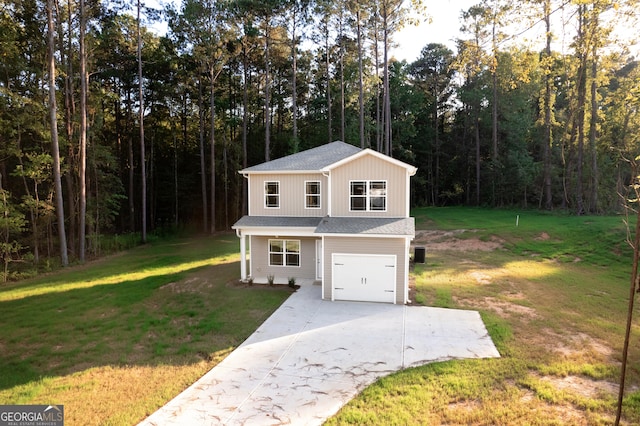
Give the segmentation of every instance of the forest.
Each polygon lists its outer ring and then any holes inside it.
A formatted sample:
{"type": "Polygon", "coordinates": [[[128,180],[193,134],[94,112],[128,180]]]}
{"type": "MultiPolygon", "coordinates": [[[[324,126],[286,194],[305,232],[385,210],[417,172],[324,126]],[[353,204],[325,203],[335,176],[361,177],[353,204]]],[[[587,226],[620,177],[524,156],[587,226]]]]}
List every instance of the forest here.
{"type": "Polygon", "coordinates": [[[399,30],[429,17],[430,2],[419,0],[188,0],[152,8],[136,0],[0,0],[0,199],[4,213],[0,218],[0,249],[4,280],[19,277],[21,271],[53,262],[64,265],[101,254],[110,238],[131,234],[145,243],[148,233],[183,227],[204,233],[226,231],[246,210],[246,184],[239,169],[336,140],[374,149],[419,167],[411,188],[413,206],[475,205],[556,210],[578,215],[620,212],[640,145],[640,70],[637,57],[637,40],[621,37],[617,29],[637,27],[639,4],[634,0],[482,0],[460,14],[460,34],[455,51],[424,36],[425,44],[415,61],[398,60],[390,53],[399,30]],[[165,22],[166,33],[154,29],[165,22]]]}

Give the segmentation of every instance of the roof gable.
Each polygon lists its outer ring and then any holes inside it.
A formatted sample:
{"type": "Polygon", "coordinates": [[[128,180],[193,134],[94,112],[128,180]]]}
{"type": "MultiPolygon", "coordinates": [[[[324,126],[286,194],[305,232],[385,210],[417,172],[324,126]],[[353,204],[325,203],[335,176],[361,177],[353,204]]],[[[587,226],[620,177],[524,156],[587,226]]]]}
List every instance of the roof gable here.
{"type": "Polygon", "coordinates": [[[287,171],[291,172],[310,171],[320,171],[335,163],[346,159],[363,150],[362,149],[344,142],[337,141],[293,154],[243,169],[240,173],[280,172],[287,171]]]}
{"type": "Polygon", "coordinates": [[[399,167],[406,169],[412,177],[416,172],[417,168],[413,166],[403,162],[371,149],[367,148],[362,150],[347,158],[343,159],[331,164],[323,169],[323,171],[329,171],[359,158],[369,155],[382,160],[399,167]]]}

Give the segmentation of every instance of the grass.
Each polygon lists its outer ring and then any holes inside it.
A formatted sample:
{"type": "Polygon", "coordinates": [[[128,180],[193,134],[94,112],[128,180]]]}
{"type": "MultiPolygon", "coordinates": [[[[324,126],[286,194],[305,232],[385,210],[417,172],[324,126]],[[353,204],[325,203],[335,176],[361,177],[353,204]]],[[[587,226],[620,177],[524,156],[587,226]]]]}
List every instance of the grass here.
{"type": "MultiPolygon", "coordinates": [[[[424,305],[478,310],[502,357],[497,359],[440,362],[402,371],[375,382],[326,424],[607,424],[613,423],[626,315],[631,258],[621,217],[583,217],[527,211],[451,208],[415,210],[417,229],[467,230],[454,238],[502,242],[502,248],[494,251],[427,250],[426,265],[415,265],[416,301],[424,305]]],[[[228,285],[239,274],[238,241],[233,235],[212,238],[166,239],[67,270],[0,287],[0,404],[64,404],[67,424],[131,425],[150,414],[210,369],[257,328],[290,293],[269,287],[240,288],[228,285]]],[[[640,324],[636,318],[633,329],[622,423],[640,424],[640,324]]]]}
{"type": "MultiPolygon", "coordinates": [[[[415,211],[416,229],[468,230],[454,235],[458,238],[502,242],[502,248],[494,251],[428,250],[426,264],[415,266],[416,300],[425,305],[478,310],[502,357],[498,359],[442,362],[405,370],[378,381],[345,406],[328,424],[612,424],[615,414],[622,348],[626,321],[632,254],[626,242],[626,229],[620,216],[575,216],[542,212],[455,208],[428,208],[415,211]]],[[[640,320],[635,318],[630,349],[622,424],[640,424],[640,345],[638,341],[640,320]]]]}
{"type": "Polygon", "coordinates": [[[239,275],[238,238],[228,235],[213,238],[169,239],[152,243],[88,264],[29,280],[0,287],[1,332],[0,337],[0,404],[54,403],[65,405],[66,424],[135,424],[199,378],[254,331],[288,296],[289,292],[255,287],[247,289],[226,285],[239,275]]]}

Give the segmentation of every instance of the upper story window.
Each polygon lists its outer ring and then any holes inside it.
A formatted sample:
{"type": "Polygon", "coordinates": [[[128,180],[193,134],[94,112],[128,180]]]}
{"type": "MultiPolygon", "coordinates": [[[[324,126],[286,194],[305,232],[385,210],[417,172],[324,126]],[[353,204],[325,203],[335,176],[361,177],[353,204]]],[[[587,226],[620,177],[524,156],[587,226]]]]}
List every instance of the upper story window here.
{"type": "Polygon", "coordinates": [[[279,181],[265,181],[265,208],[280,208],[280,200],[279,181]]]}
{"type": "Polygon", "coordinates": [[[321,186],[320,181],[305,181],[305,208],[312,209],[319,209],[321,206],[321,199],[320,190],[321,186]]]}
{"type": "Polygon", "coordinates": [[[387,181],[371,181],[365,180],[363,181],[350,181],[350,211],[386,211],[387,191],[387,181]]]}

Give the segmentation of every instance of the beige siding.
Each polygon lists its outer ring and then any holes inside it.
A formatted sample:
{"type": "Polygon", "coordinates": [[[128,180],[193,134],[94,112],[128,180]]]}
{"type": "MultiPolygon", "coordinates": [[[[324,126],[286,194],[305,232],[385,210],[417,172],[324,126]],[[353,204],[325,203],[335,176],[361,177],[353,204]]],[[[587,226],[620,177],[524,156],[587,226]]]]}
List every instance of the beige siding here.
{"type": "Polygon", "coordinates": [[[254,174],[249,176],[249,215],[254,216],[293,216],[297,217],[302,216],[321,217],[327,215],[327,178],[320,173],[316,174],[274,174],[270,175],[260,174],[254,174]],[[305,208],[305,181],[320,181],[321,187],[320,209],[309,209],[305,208]],[[264,187],[266,181],[278,181],[280,190],[280,208],[265,208],[265,200],[264,187]]]}
{"type": "Polygon", "coordinates": [[[367,155],[347,163],[331,171],[332,199],[332,216],[389,217],[405,217],[407,213],[407,187],[408,181],[406,169],[371,155],[367,155]],[[349,211],[350,205],[350,182],[355,180],[374,180],[387,182],[387,212],[375,211],[371,212],[365,211],[349,211]]]}
{"type": "Polygon", "coordinates": [[[316,253],[315,238],[279,237],[281,239],[300,240],[300,267],[274,266],[269,266],[268,251],[268,240],[277,237],[270,237],[252,236],[250,241],[251,247],[251,269],[250,274],[255,280],[264,281],[268,275],[272,274],[275,278],[275,282],[280,283],[286,283],[289,277],[293,277],[297,279],[315,279],[316,273],[316,253]]]}
{"type": "Polygon", "coordinates": [[[409,254],[406,249],[405,238],[378,238],[356,237],[325,237],[323,251],[324,251],[323,288],[323,297],[328,300],[332,300],[332,269],[331,265],[332,253],[370,254],[389,255],[396,255],[397,259],[396,272],[397,270],[396,283],[396,303],[403,304],[405,301],[405,283],[408,272],[405,267],[407,258],[409,254]]]}

